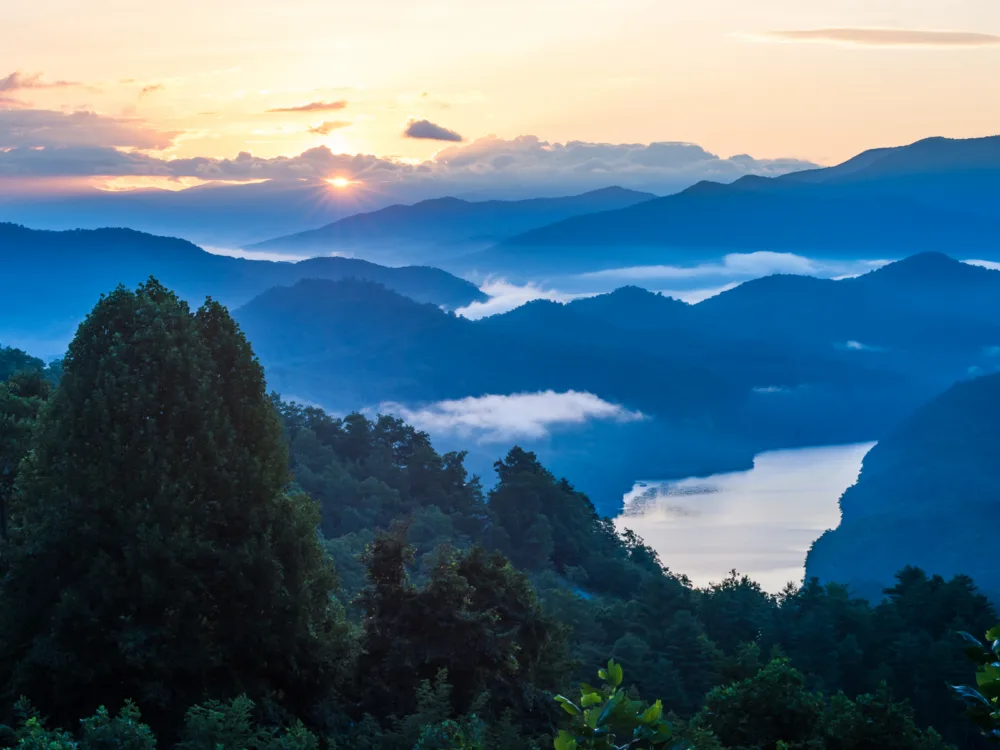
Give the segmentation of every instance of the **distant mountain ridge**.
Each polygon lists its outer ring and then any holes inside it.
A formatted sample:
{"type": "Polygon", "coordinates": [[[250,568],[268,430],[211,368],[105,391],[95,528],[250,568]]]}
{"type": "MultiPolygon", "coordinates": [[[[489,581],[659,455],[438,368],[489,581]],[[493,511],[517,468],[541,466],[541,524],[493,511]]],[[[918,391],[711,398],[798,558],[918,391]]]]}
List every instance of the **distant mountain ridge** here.
{"type": "Polygon", "coordinates": [[[783,251],[825,258],[899,258],[923,251],[953,252],[959,247],[965,256],[1000,260],[1000,220],[993,209],[1000,197],[1000,135],[986,138],[962,140],[932,138],[903,147],[871,150],[835,167],[792,173],[773,178],[746,176],[728,185],[703,182],[677,194],[606,213],[576,217],[518,235],[462,261],[468,266],[486,266],[496,271],[547,273],[593,270],[633,265],[691,262],[735,252],[783,251]]]}
{"type": "Polygon", "coordinates": [[[473,202],[451,197],[427,200],[411,205],[396,204],[373,212],[354,215],[317,229],[277,238],[248,246],[247,250],[304,254],[328,255],[332,253],[349,253],[372,259],[393,260],[418,258],[422,262],[436,262],[487,247],[508,237],[573,216],[617,209],[654,199],[655,195],[616,187],[611,187],[568,197],[506,201],[496,200],[473,202]]]}
{"type": "Polygon", "coordinates": [[[12,224],[0,224],[0,243],[5,259],[4,275],[0,276],[0,296],[6,301],[0,313],[0,333],[8,338],[66,337],[91,307],[95,298],[121,283],[132,286],[152,275],[190,301],[198,304],[209,295],[228,305],[239,306],[272,286],[292,284],[303,278],[339,279],[353,277],[379,282],[407,297],[452,309],[487,299],[475,285],[433,267],[390,268],[354,259],[328,257],[290,263],[250,260],[214,255],[185,240],[152,235],[124,229],[78,230],[59,232],[35,230],[12,224]]]}
{"type": "Polygon", "coordinates": [[[52,230],[95,229],[112,226],[129,227],[156,235],[180,236],[202,245],[231,248],[312,226],[317,226],[364,211],[370,211],[384,206],[389,201],[375,192],[338,190],[323,180],[311,179],[240,184],[210,183],[176,191],[155,188],[123,191],[90,190],[86,192],[20,195],[0,192],[0,222],[11,222],[52,230]]]}

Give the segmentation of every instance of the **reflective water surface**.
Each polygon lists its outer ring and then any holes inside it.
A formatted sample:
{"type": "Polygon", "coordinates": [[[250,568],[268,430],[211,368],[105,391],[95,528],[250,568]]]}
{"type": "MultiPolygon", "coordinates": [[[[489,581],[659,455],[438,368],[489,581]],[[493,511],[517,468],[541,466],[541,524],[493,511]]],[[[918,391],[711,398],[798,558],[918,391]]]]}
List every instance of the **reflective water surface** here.
{"type": "Polygon", "coordinates": [[[618,529],[632,529],[659,553],[661,561],[674,572],[686,575],[700,587],[723,579],[732,568],[755,579],[769,592],[779,592],[788,581],[802,582],[805,557],[811,543],[826,530],[839,524],[839,495],[857,479],[863,457],[875,443],[857,444],[765,452],[756,456],[753,470],[666,482],[638,481],[624,499],[624,512],[615,520],[618,529]]]}

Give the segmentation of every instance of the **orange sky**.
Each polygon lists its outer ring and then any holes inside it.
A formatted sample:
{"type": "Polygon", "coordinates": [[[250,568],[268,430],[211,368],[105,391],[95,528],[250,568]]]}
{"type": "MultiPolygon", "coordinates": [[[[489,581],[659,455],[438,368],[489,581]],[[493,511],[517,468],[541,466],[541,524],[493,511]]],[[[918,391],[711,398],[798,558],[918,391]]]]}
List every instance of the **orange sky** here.
{"type": "Polygon", "coordinates": [[[424,119],[472,139],[494,133],[504,139],[532,133],[550,141],[581,140],[607,142],[689,141],[723,156],[792,157],[832,164],[868,147],[906,143],[928,135],[975,136],[1000,132],[1000,15],[996,0],[756,0],[510,0],[488,3],[477,0],[374,0],[364,3],[337,0],[178,0],[168,3],[138,3],[132,0],[36,0],[6,3],[0,13],[0,78],[17,70],[33,85],[0,87],[0,108],[89,111],[152,130],[158,157],[231,157],[243,149],[265,157],[296,154],[320,144],[339,152],[426,159],[448,143],[403,137],[407,121],[424,119]],[[342,108],[294,110],[305,105],[343,103],[342,108]]]}

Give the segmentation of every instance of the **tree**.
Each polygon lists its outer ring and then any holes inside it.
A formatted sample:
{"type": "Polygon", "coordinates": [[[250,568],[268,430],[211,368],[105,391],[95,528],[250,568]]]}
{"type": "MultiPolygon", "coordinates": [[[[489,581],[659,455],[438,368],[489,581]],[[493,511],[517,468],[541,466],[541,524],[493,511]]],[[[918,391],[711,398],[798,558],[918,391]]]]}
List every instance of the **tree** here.
{"type": "Polygon", "coordinates": [[[418,588],[408,578],[407,567],[412,560],[412,549],[406,542],[404,526],[389,532],[380,534],[365,553],[370,584],[358,599],[365,613],[357,678],[363,711],[376,715],[403,716],[415,712],[419,685],[446,672],[455,717],[465,714],[482,695],[488,695],[491,716],[482,718],[496,719],[509,708],[521,720],[542,703],[542,691],[563,676],[563,632],[544,615],[528,581],[499,554],[491,555],[476,547],[460,555],[442,548],[426,583],[418,588]]]}
{"type": "Polygon", "coordinates": [[[319,515],[308,497],[283,491],[289,473],[278,418],[265,393],[262,369],[226,309],[210,300],[193,315],[185,303],[152,279],[133,292],[121,287],[101,300],[80,327],[65,358],[62,379],[40,423],[30,457],[23,462],[12,517],[9,571],[1,587],[0,631],[8,696],[27,694],[60,723],[133,697],[156,725],[174,726],[186,707],[210,698],[223,700],[243,693],[274,706],[315,702],[342,639],[342,623],[331,594],[336,582],[315,533],[319,515]]]}
{"type": "Polygon", "coordinates": [[[495,467],[500,482],[489,494],[489,507],[499,525],[506,533],[511,548],[505,550],[517,565],[531,569],[541,569],[551,564],[560,573],[568,566],[578,566],[591,556],[598,516],[591,502],[564,480],[558,480],[539,463],[535,454],[515,446],[495,467]]]}
{"type": "Polygon", "coordinates": [[[808,747],[808,743],[816,738],[823,711],[823,697],[808,690],[803,675],[789,666],[786,660],[774,660],[755,676],[727,686],[716,687],[706,696],[704,708],[695,719],[696,723],[712,731],[724,746],[736,750],[771,750],[781,741],[789,747],[808,747]]]}

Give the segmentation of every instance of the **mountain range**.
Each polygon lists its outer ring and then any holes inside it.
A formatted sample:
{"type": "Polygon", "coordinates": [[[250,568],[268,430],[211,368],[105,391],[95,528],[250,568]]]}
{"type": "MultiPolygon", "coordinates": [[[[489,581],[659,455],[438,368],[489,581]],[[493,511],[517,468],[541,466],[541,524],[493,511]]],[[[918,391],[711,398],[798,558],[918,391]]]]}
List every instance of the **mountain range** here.
{"type": "Polygon", "coordinates": [[[502,240],[545,225],[575,216],[624,208],[653,199],[655,195],[616,187],[610,187],[570,197],[506,201],[496,200],[473,202],[450,197],[423,201],[412,205],[393,205],[373,212],[354,215],[317,229],[277,238],[246,247],[251,251],[305,255],[349,254],[383,262],[414,262],[439,263],[489,247],[502,240]]]}
{"type": "Polygon", "coordinates": [[[296,263],[259,261],[214,255],[189,242],[122,229],[80,230],[60,232],[33,230],[16,225],[0,224],[0,246],[4,252],[4,273],[0,278],[0,296],[6,302],[0,310],[0,336],[5,343],[18,342],[36,353],[59,354],[74,329],[93,304],[93,299],[121,284],[133,286],[152,275],[196,305],[209,295],[231,306],[239,306],[272,286],[292,284],[303,278],[335,279],[356,278],[375,281],[413,299],[453,309],[487,298],[475,285],[433,267],[384,267],[361,260],[333,257],[317,258],[296,263]]]}
{"type": "Polygon", "coordinates": [[[736,252],[783,251],[823,258],[901,258],[922,250],[961,253],[962,257],[1000,260],[1000,221],[992,208],[1000,197],[1000,136],[963,140],[931,138],[903,147],[871,150],[835,167],[796,172],[773,178],[748,176],[726,185],[704,181],[681,192],[614,211],[571,218],[515,236],[463,260],[457,267],[482,268],[525,276],[587,271],[627,266],[701,261],[736,252]]]}
{"type": "MultiPolygon", "coordinates": [[[[660,426],[703,439],[708,434],[744,449],[746,458],[766,449],[875,439],[924,400],[972,372],[991,371],[1000,366],[1000,272],[960,262],[939,254],[920,254],[853,279],[832,280],[780,275],[753,280],[694,306],[635,287],[566,303],[535,301],[505,314],[473,321],[412,301],[372,282],[308,280],[266,292],[235,312],[267,369],[272,388],[338,411],[393,402],[417,407],[444,400],[544,391],[583,391],[642,414],[660,426]]],[[[654,470],[655,452],[649,452],[647,471],[654,470]]]]}

